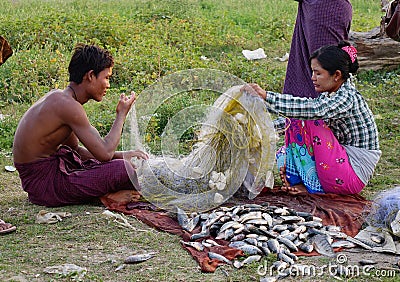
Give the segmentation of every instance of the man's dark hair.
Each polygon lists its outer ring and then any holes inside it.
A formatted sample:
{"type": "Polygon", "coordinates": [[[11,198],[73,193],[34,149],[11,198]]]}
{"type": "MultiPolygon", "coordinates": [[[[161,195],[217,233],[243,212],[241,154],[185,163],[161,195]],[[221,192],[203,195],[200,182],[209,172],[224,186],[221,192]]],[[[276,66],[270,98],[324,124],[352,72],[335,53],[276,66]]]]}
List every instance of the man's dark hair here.
{"type": "Polygon", "coordinates": [[[114,60],[111,54],[106,50],[94,45],[87,45],[78,43],[76,46],[68,67],[69,75],[69,81],[72,81],[78,84],[82,82],[84,76],[88,71],[93,70],[96,77],[102,71],[107,68],[114,66],[114,60]]]}

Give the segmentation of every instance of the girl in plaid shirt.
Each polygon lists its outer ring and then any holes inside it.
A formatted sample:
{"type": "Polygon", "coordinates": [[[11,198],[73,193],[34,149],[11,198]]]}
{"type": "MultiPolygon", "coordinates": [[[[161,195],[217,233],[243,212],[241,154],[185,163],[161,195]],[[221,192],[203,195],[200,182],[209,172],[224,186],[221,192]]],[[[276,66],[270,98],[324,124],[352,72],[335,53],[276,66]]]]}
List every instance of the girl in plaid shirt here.
{"type": "Polygon", "coordinates": [[[373,174],[376,165],[381,155],[379,148],[378,132],[374,117],[365,100],[350,80],[350,74],[358,71],[357,50],[347,42],[342,41],[337,45],[329,45],[321,47],[311,55],[310,62],[312,73],[311,79],[316,91],[322,93],[316,98],[297,97],[289,94],[281,94],[263,90],[256,84],[250,84],[243,89],[254,94],[254,91],[266,101],[268,107],[290,119],[282,118],[275,120],[275,128],[280,129],[286,128],[285,135],[285,146],[280,149],[277,154],[277,162],[284,185],[282,189],[292,193],[307,191],[313,193],[355,194],[360,192],[366,185],[373,174]]]}

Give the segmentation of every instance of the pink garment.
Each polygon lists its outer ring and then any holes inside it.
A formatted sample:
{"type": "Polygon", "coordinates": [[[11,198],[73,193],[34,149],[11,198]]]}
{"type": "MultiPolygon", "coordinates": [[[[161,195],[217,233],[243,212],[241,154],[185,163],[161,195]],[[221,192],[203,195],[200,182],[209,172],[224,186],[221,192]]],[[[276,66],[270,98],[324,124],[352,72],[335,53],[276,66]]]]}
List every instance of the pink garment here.
{"type": "Polygon", "coordinates": [[[86,203],[97,199],[108,193],[116,192],[122,190],[140,190],[136,172],[130,163],[123,159],[117,159],[102,163],[96,160],[92,160],[82,161],[76,151],[66,146],[62,146],[55,154],[47,158],[28,163],[14,163],[17,169],[22,183],[22,187],[28,194],[30,202],[39,205],[51,207],[86,203]]]}
{"type": "Polygon", "coordinates": [[[323,192],[327,193],[342,194],[354,194],[358,193],[363,189],[365,185],[354,172],[345,149],[338,141],[329,127],[325,124],[323,120],[301,120],[291,119],[291,124],[286,132],[286,142],[285,163],[287,176],[291,186],[302,182],[310,193],[317,192],[322,188],[323,192]]]}
{"type": "Polygon", "coordinates": [[[359,178],[352,167],[345,149],[337,140],[331,130],[323,121],[318,121],[323,123],[322,126],[316,127],[314,121],[305,121],[308,125],[314,140],[314,151],[317,173],[324,191],[327,193],[344,194],[354,194],[358,193],[363,189],[365,185],[359,178]]]}

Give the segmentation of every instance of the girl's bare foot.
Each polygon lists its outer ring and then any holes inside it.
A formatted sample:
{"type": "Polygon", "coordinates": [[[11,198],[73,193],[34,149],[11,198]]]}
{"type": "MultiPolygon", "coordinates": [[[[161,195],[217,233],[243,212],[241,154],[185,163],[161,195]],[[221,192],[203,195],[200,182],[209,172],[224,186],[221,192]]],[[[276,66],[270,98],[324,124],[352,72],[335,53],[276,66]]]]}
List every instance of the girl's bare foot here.
{"type": "Polygon", "coordinates": [[[282,191],[286,191],[290,188],[290,184],[287,179],[286,176],[286,167],[284,166],[280,168],[279,172],[282,183],[281,191],[282,189],[282,191]]]}
{"type": "Polygon", "coordinates": [[[291,186],[287,179],[286,174],[286,167],[282,166],[284,167],[281,167],[279,173],[280,173],[280,177],[282,181],[283,184],[281,188],[282,191],[286,192],[291,195],[294,195],[307,193],[307,190],[304,184],[299,184],[291,186]]]}
{"type": "Polygon", "coordinates": [[[308,192],[305,186],[303,185],[305,184],[299,184],[291,186],[287,189],[288,194],[293,195],[303,194],[308,193],[308,192]]]}

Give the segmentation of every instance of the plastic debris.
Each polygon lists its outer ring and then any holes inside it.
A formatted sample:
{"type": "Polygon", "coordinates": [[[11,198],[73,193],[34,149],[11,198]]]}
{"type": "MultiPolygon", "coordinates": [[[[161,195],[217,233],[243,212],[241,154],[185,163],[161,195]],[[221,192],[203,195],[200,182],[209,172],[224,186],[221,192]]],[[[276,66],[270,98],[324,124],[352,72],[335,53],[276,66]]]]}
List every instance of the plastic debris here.
{"type": "Polygon", "coordinates": [[[76,265],[67,263],[68,264],[59,265],[55,266],[51,266],[44,268],[43,272],[45,273],[52,274],[58,274],[64,276],[74,276],[73,281],[82,281],[87,272],[87,269],[76,265]]]}
{"type": "Polygon", "coordinates": [[[16,170],[17,169],[13,166],[5,166],[5,170],[9,172],[15,172],[16,170]]]}
{"type": "Polygon", "coordinates": [[[71,213],[67,212],[49,212],[45,210],[41,210],[36,216],[36,218],[35,222],[41,224],[53,224],[62,221],[62,217],[63,218],[71,216],[71,213]]]}
{"type": "Polygon", "coordinates": [[[288,61],[289,57],[289,53],[285,53],[282,57],[275,57],[275,59],[281,61],[279,62],[283,62],[288,61]]]}
{"type": "Polygon", "coordinates": [[[258,49],[252,51],[250,50],[242,50],[242,54],[247,58],[245,59],[252,60],[263,59],[267,57],[265,54],[264,50],[262,48],[258,48],[258,49]]]}

